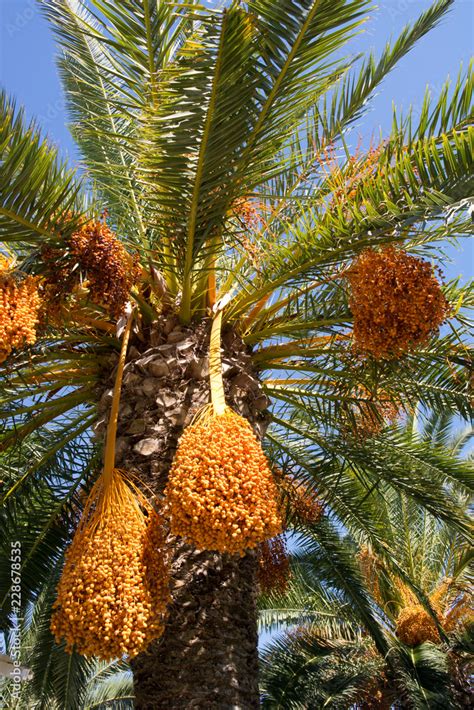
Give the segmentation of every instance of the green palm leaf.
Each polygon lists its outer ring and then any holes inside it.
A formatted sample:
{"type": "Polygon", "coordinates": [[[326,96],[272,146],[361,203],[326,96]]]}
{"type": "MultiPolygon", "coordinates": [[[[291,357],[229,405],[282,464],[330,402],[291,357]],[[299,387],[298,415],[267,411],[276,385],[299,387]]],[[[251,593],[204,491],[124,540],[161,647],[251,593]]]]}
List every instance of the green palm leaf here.
{"type": "Polygon", "coordinates": [[[3,91],[0,95],[0,163],[1,167],[0,188],[0,240],[4,242],[14,242],[19,246],[34,245],[62,230],[67,233],[77,224],[77,212],[81,212],[84,206],[81,200],[81,184],[75,177],[75,173],[59,160],[57,150],[47,145],[34,124],[26,125],[22,111],[17,112],[14,104],[3,91]],[[71,219],[70,212],[75,213],[75,217],[71,219]]]}

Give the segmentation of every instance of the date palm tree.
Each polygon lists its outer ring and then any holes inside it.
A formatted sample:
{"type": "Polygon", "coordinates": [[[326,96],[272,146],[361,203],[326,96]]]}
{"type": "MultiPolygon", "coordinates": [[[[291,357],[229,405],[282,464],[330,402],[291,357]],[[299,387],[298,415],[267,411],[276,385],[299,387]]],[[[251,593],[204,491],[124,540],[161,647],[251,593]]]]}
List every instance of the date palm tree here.
{"type": "MultiPolygon", "coordinates": [[[[275,637],[262,652],[262,682],[263,707],[305,708],[419,708],[470,707],[469,677],[471,672],[472,618],[470,602],[472,548],[464,537],[455,533],[450,525],[438,520],[412,499],[385,483],[367,496],[375,534],[362,534],[358,526],[348,528],[343,538],[336,533],[328,515],[312,526],[298,526],[287,589],[282,593],[276,588],[260,600],[262,629],[273,632],[275,637]],[[408,632],[402,621],[407,612],[415,622],[408,632]],[[372,608],[375,618],[368,624],[364,616],[368,606],[372,608]]],[[[452,417],[433,413],[423,421],[419,413],[408,419],[400,434],[408,441],[418,440],[450,457],[454,466],[471,467],[472,455],[462,453],[474,433],[471,426],[458,428],[452,417]]],[[[457,488],[458,496],[468,505],[464,490],[457,488]]]]}
{"type": "MultiPolygon", "coordinates": [[[[468,414],[470,410],[465,308],[473,301],[469,287],[449,282],[443,290],[451,306],[450,328],[401,358],[354,357],[350,348],[353,318],[348,303],[346,268],[361,251],[397,243],[417,255],[433,255],[434,244],[473,232],[468,208],[474,189],[470,111],[472,74],[462,71],[453,86],[447,83],[435,101],[427,94],[419,117],[395,115],[391,133],[378,147],[351,151],[347,136],[387,73],[445,15],[453,0],[438,0],[377,57],[346,57],[348,43],[367,17],[367,0],[257,0],[229,3],[218,9],[164,0],[51,0],[42,4],[59,40],[59,63],[74,136],[82,158],[81,170],[73,171],[4,94],[0,106],[0,235],[3,257],[15,279],[32,278],[44,296],[55,295],[27,347],[6,352],[0,375],[3,539],[23,541],[22,604],[34,601],[52,566],[58,566],[98,469],[123,329],[124,283],[134,316],[125,369],[114,452],[116,466],[134,474],[142,488],[161,498],[180,435],[209,397],[209,332],[217,312],[222,319],[221,356],[226,402],[249,421],[273,462],[319,495],[341,520],[366,530],[367,493],[385,481],[466,535],[466,513],[447,483],[469,486],[466,470],[453,467],[418,441],[410,444],[382,430],[376,441],[348,435],[362,406],[380,420],[379,397],[468,414]],[[88,254],[103,265],[100,276],[77,255],[78,239],[86,219],[108,235],[114,259],[88,254]],[[407,474],[406,461],[421,463],[407,474]]],[[[137,708],[257,707],[259,702],[257,663],[256,553],[238,556],[196,549],[185,541],[170,537],[172,599],[164,635],[132,662],[137,708]]],[[[9,599],[9,575],[2,575],[2,600],[9,599]]]]}

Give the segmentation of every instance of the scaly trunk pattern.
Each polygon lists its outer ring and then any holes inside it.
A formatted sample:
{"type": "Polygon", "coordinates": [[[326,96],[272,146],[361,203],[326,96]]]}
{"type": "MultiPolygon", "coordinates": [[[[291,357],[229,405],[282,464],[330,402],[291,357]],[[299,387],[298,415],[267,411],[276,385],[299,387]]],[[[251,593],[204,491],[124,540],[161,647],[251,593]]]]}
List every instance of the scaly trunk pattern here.
{"type": "MultiPolygon", "coordinates": [[[[254,552],[242,557],[197,550],[169,535],[168,542],[173,553],[171,587],[172,599],[165,635],[132,662],[137,710],[152,710],[235,708],[250,710],[259,706],[258,679],[256,591],[257,560],[254,552]]],[[[163,315],[153,326],[133,338],[125,367],[118,428],[116,466],[137,475],[146,493],[162,494],[180,435],[198,410],[209,401],[208,356],[210,321],[206,320],[194,327],[181,327],[173,315],[163,315]]],[[[250,351],[230,329],[222,335],[223,374],[227,404],[250,421],[257,436],[262,438],[267,425],[266,409],[268,402],[252,369],[250,351]]],[[[113,371],[105,374],[108,387],[101,395],[100,409],[103,415],[97,426],[96,434],[103,435],[112,393],[113,371]]]]}

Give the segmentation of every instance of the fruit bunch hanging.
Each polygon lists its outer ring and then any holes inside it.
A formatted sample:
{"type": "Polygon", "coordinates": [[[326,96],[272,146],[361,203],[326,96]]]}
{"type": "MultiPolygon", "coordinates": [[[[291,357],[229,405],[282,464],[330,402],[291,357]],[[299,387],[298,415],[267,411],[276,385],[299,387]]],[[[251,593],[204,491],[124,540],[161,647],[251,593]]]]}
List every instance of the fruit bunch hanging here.
{"type": "Polygon", "coordinates": [[[425,642],[429,641],[436,644],[440,642],[439,634],[434,620],[427,612],[422,605],[414,604],[403,608],[397,618],[396,623],[396,634],[399,639],[408,646],[413,647],[425,642]]]}
{"type": "Polygon", "coordinates": [[[123,312],[125,305],[129,299],[131,290],[138,280],[141,271],[137,256],[131,256],[107,224],[104,220],[91,220],[86,222],[63,244],[59,248],[48,246],[42,250],[43,261],[49,266],[45,286],[50,301],[56,303],[72,292],[82,278],[87,286],[89,298],[94,303],[104,308],[114,317],[120,316],[123,312]]]}
{"type": "Polygon", "coordinates": [[[296,480],[289,476],[285,475],[279,468],[275,473],[280,491],[283,505],[286,511],[285,527],[291,524],[296,516],[299,522],[310,525],[317,524],[321,519],[324,513],[324,505],[313,490],[306,484],[296,480]]]}
{"type": "Polygon", "coordinates": [[[258,579],[261,590],[265,593],[269,593],[275,591],[278,593],[284,593],[287,589],[290,577],[290,566],[288,553],[284,537],[281,535],[261,543],[259,550],[259,562],[258,579]]]}
{"type": "Polygon", "coordinates": [[[114,468],[116,436],[121,387],[128,343],[132,325],[131,313],[124,333],[116,377],[107,432],[103,471],[88,496],[80,523],[66,555],[65,564],[58,586],[58,593],[51,622],[51,629],[57,642],[65,638],[67,651],[75,650],[84,655],[93,655],[105,660],[136,655],[163,632],[167,606],[169,599],[167,558],[165,551],[165,539],[160,516],[126,474],[114,468]]]}
{"type": "Polygon", "coordinates": [[[379,401],[361,403],[355,413],[355,423],[354,432],[358,438],[368,439],[375,436],[381,432],[384,426],[395,422],[400,413],[400,409],[392,402],[388,400],[377,400],[379,401]]]}
{"type": "MultiPolygon", "coordinates": [[[[380,607],[386,610],[393,604],[399,608],[395,618],[395,631],[398,638],[405,644],[412,647],[428,641],[435,644],[439,644],[441,639],[437,625],[433,617],[419,602],[412,590],[400,579],[396,579],[397,595],[401,600],[401,604],[393,598],[390,602],[388,595],[392,596],[390,585],[385,584],[389,581],[382,561],[367,546],[363,545],[358,555],[358,560],[363,574],[375,600],[380,607]],[[381,585],[385,579],[383,595],[381,585]]],[[[442,629],[446,632],[461,630],[472,622],[473,616],[470,590],[468,591],[458,587],[451,578],[444,578],[429,596],[430,604],[442,629]]]]}
{"type": "Polygon", "coordinates": [[[354,318],[353,337],[356,348],[377,358],[387,358],[398,357],[427,342],[430,336],[436,332],[448,315],[449,307],[432,267],[428,262],[394,246],[389,246],[379,250],[365,249],[353,263],[346,273],[350,289],[349,304],[354,318]]]}
{"type": "Polygon", "coordinates": [[[259,213],[254,203],[249,199],[245,198],[238,198],[233,202],[231,213],[239,219],[248,231],[255,231],[258,227],[260,220],[259,213]]]}
{"type": "Polygon", "coordinates": [[[315,524],[319,522],[324,512],[324,506],[320,500],[304,486],[300,485],[295,488],[295,495],[293,501],[293,509],[296,515],[303,523],[310,524],[315,524]]]}
{"type": "Polygon", "coordinates": [[[38,279],[33,276],[27,276],[21,277],[10,270],[8,261],[2,257],[0,264],[0,363],[4,362],[13,349],[20,348],[34,343],[36,339],[36,329],[38,324],[41,299],[38,289],[38,279]]]}
{"type": "MultiPolygon", "coordinates": [[[[460,632],[473,623],[474,613],[472,606],[472,591],[468,585],[465,589],[450,578],[444,578],[429,597],[430,604],[442,629],[447,633],[456,631],[460,632]]],[[[402,642],[411,647],[429,641],[436,644],[441,642],[440,634],[433,618],[417,601],[414,595],[407,589],[402,588],[402,596],[405,602],[396,620],[396,633],[402,642]]]]}
{"type": "MultiPolygon", "coordinates": [[[[397,580],[398,595],[401,599],[401,606],[395,619],[396,627],[396,634],[401,641],[409,646],[414,646],[425,641],[431,641],[438,644],[440,640],[435,621],[419,603],[417,598],[402,580],[397,580]]],[[[381,583],[386,575],[384,565],[377,555],[367,546],[363,544],[358,555],[358,561],[362,572],[374,598],[378,605],[385,610],[389,604],[385,595],[391,591],[389,586],[383,595],[381,587],[381,583]]],[[[439,600],[433,594],[430,601],[436,612],[440,612],[439,600]]],[[[397,603],[393,598],[393,604],[397,603]]]]}
{"type": "Polygon", "coordinates": [[[378,557],[366,545],[362,545],[358,555],[358,561],[362,572],[373,597],[379,606],[382,608],[384,607],[384,601],[380,587],[380,581],[382,578],[383,570],[383,566],[378,557]]]}
{"type": "Polygon", "coordinates": [[[385,425],[392,424],[397,420],[401,410],[401,405],[394,402],[386,392],[380,391],[375,395],[361,385],[355,388],[352,393],[352,397],[357,400],[351,403],[349,410],[343,416],[342,428],[348,431],[358,439],[368,439],[377,435],[381,432],[385,425]]]}
{"type": "Polygon", "coordinates": [[[207,411],[185,430],[182,436],[170,472],[165,494],[169,507],[172,533],[184,537],[200,549],[218,550],[222,552],[239,553],[250,548],[254,548],[261,542],[278,534],[282,530],[277,501],[277,489],[265,455],[249,423],[241,416],[228,408],[221,414],[207,411]]]}
{"type": "Polygon", "coordinates": [[[67,650],[107,660],[121,657],[125,654],[132,658],[163,632],[167,605],[169,597],[167,568],[163,554],[164,538],[160,517],[122,472],[115,469],[106,481],[102,475],[91,491],[81,521],[66,555],[65,565],[60,580],[51,623],[51,629],[57,642],[65,638],[67,650]]]}
{"type": "Polygon", "coordinates": [[[165,492],[168,506],[172,533],[184,537],[198,548],[239,554],[282,532],[277,489],[267,459],[248,421],[225,405],[220,348],[221,313],[214,318],[211,334],[209,365],[212,404],[183,432],[170,472],[165,492]]]}

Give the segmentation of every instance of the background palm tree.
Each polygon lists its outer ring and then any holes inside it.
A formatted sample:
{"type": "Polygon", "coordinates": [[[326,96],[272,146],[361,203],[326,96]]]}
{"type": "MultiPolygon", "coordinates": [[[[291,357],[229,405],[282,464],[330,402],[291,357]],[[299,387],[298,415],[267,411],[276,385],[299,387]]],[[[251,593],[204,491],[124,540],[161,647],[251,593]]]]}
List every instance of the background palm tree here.
{"type": "MultiPolygon", "coordinates": [[[[11,679],[4,678],[0,679],[0,691],[4,707],[28,710],[47,708],[58,710],[70,707],[80,707],[86,710],[102,710],[112,707],[118,710],[131,710],[133,706],[133,678],[129,667],[124,661],[104,662],[91,658],[86,658],[76,653],[71,655],[66,653],[63,645],[59,646],[54,643],[49,627],[51,607],[55,597],[55,589],[58,579],[59,569],[54,571],[38,598],[29,608],[21,626],[21,646],[20,650],[22,661],[31,673],[31,679],[22,681],[18,695],[11,679]]],[[[12,638],[7,635],[4,639],[7,652],[12,638]]]]}
{"type": "MultiPolygon", "coordinates": [[[[409,405],[416,402],[468,415],[470,355],[465,344],[465,309],[473,301],[469,287],[450,282],[444,289],[453,311],[448,330],[402,359],[354,358],[349,347],[352,322],[343,272],[362,249],[398,242],[413,253],[432,255],[432,243],[472,232],[467,206],[473,193],[472,130],[470,124],[471,72],[462,75],[434,101],[427,95],[419,121],[396,115],[390,136],[376,149],[351,155],[344,136],[388,72],[449,9],[452,0],[438,0],[377,57],[345,58],[341,50],[360,28],[368,10],[366,0],[255,0],[214,10],[192,3],[140,0],[52,0],[42,5],[58,37],[60,66],[74,133],[83,160],[81,177],[68,168],[4,95],[0,107],[0,233],[5,253],[16,260],[16,273],[37,275],[44,293],[60,289],[55,311],[30,348],[11,352],[0,373],[4,540],[23,538],[23,604],[35,599],[62,555],[60,540],[71,537],[80,506],[99,467],[100,443],[105,427],[123,323],[118,311],[123,293],[102,292],[120,281],[107,271],[99,277],[78,258],[75,249],[83,215],[97,220],[106,208],[108,221],[130,254],[118,250],[122,263],[134,308],[134,328],[127,357],[115,453],[116,465],[135,474],[142,485],[161,497],[179,437],[209,395],[207,371],[209,332],[214,311],[223,309],[222,365],[227,403],[250,421],[259,438],[266,434],[267,453],[290,479],[295,476],[323,499],[340,521],[373,539],[384,540],[370,512],[369,493],[386,481],[465,535],[469,527],[464,508],[448,484],[469,487],[467,468],[421,442],[383,431],[375,438],[347,437],[347,426],[358,407],[369,407],[379,419],[379,397],[409,405]],[[38,505],[38,495],[47,497],[47,507],[38,505]],[[31,534],[21,523],[28,516],[31,534]],[[60,473],[53,466],[62,457],[60,473]]],[[[170,537],[173,556],[169,618],[164,636],[132,663],[137,707],[258,706],[255,553],[240,557],[201,550],[170,537]]],[[[364,618],[383,643],[371,606],[364,601],[364,618]]],[[[2,576],[3,598],[8,599],[8,575],[2,576]]]]}
{"type": "MultiPolygon", "coordinates": [[[[295,553],[291,556],[292,574],[287,591],[282,595],[277,589],[261,600],[261,624],[268,630],[283,630],[264,650],[262,656],[263,706],[288,708],[409,707],[423,708],[470,707],[469,666],[472,641],[472,613],[470,603],[472,547],[447,524],[438,520],[421,506],[386,483],[368,496],[373,518],[379,524],[380,538],[376,543],[353,526],[339,538],[327,518],[312,526],[299,527],[295,553]],[[403,612],[410,613],[416,622],[409,632],[402,625],[403,612]],[[371,607],[375,616],[367,624],[367,605],[371,607]],[[328,541],[335,547],[330,558],[325,551],[328,541]],[[442,625],[438,633],[435,623],[442,625]]],[[[458,428],[452,417],[434,414],[425,419],[418,413],[407,420],[403,434],[409,439],[419,439],[436,449],[442,447],[455,458],[466,458],[463,449],[472,438],[473,428],[458,428]]],[[[472,462],[472,453],[466,457],[472,462]]]]}

